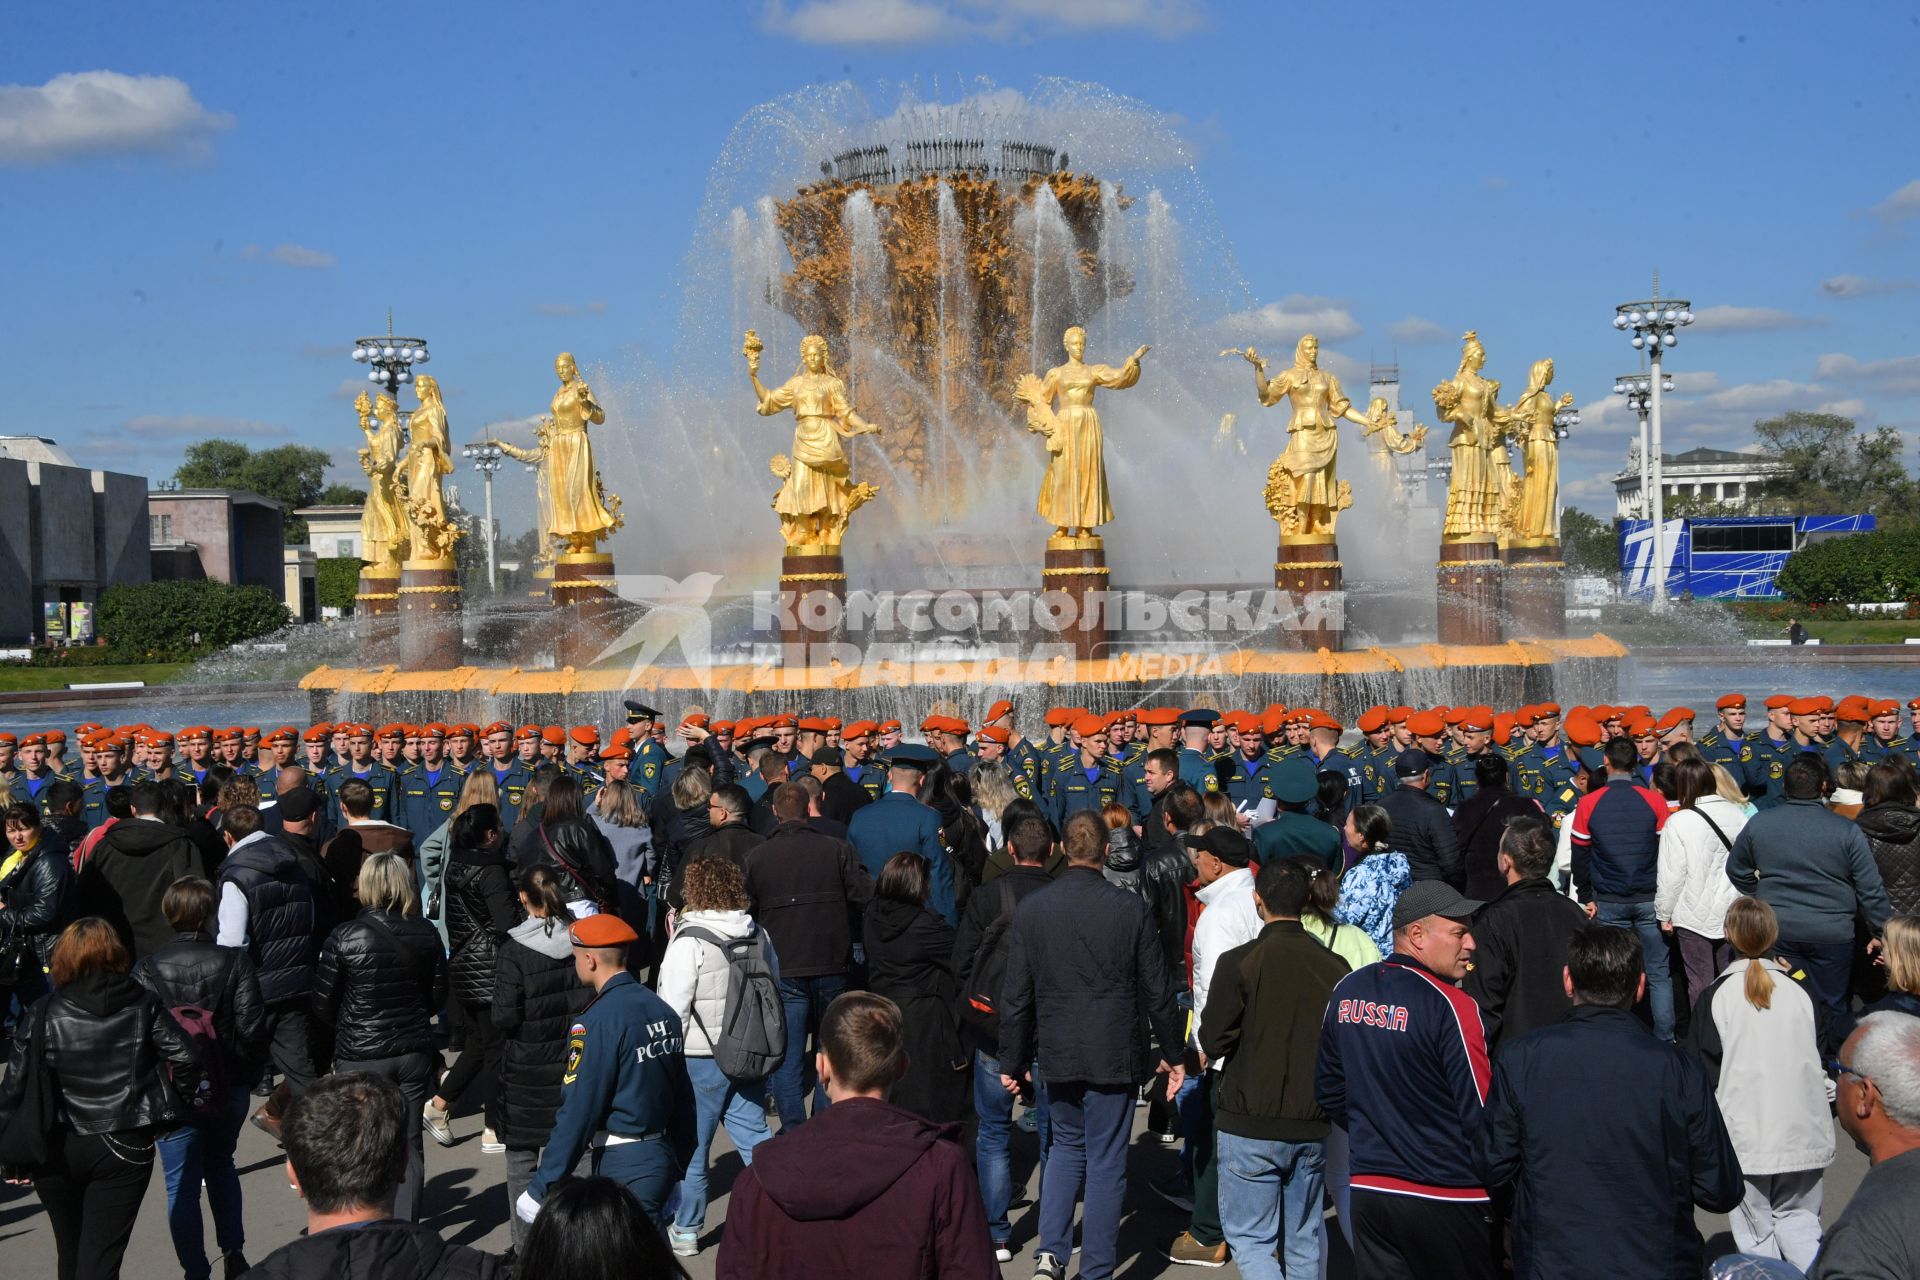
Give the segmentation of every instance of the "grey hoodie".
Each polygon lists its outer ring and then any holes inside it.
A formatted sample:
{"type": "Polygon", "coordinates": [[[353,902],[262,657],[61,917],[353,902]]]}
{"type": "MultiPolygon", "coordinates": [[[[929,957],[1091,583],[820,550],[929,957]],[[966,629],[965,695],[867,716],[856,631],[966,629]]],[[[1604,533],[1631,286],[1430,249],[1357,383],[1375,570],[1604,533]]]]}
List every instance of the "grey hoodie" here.
{"type": "Polygon", "coordinates": [[[509,938],[548,958],[557,960],[567,958],[571,952],[571,940],[569,931],[560,921],[550,918],[529,917],[513,927],[509,932],[509,938]]]}

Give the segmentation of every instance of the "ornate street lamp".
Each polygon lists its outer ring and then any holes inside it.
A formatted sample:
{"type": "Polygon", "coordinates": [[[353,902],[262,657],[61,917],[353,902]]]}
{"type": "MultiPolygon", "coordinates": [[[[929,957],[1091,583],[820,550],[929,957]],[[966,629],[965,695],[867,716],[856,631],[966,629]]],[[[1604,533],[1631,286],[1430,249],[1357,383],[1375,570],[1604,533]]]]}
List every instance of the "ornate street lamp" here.
{"type": "Polygon", "coordinates": [[[398,387],[413,380],[412,366],[426,363],[430,358],[425,339],[396,336],[392,330],[392,313],[389,309],[387,335],[357,338],[351,358],[369,367],[368,380],[383,387],[397,399],[398,387]]]}
{"type": "MultiPolygon", "coordinates": [[[[1639,444],[1640,482],[1639,497],[1642,516],[1651,516],[1650,472],[1648,414],[1651,395],[1651,378],[1646,372],[1617,375],[1613,388],[1614,393],[1623,396],[1626,404],[1637,416],[1639,427],[1639,444]]],[[[1662,392],[1672,391],[1672,379],[1663,375],[1662,392]]]]}
{"type": "Polygon", "coordinates": [[[495,474],[502,466],[503,452],[490,435],[482,440],[462,445],[462,455],[473,461],[475,467],[482,475],[485,488],[486,549],[489,584],[489,591],[497,593],[496,559],[496,529],[493,507],[493,483],[495,474]]]}

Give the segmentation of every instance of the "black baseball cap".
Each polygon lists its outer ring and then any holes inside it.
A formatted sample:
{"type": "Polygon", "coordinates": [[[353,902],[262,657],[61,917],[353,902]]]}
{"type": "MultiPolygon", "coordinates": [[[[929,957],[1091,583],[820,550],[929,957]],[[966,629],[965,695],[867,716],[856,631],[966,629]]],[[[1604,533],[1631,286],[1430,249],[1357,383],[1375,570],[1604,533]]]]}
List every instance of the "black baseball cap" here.
{"type": "Polygon", "coordinates": [[[1469,920],[1485,903],[1467,898],[1441,880],[1423,880],[1414,882],[1403,891],[1393,910],[1392,924],[1395,930],[1432,915],[1462,921],[1469,920]]]}
{"type": "Polygon", "coordinates": [[[283,821],[301,822],[307,820],[318,810],[318,799],[314,791],[304,785],[295,788],[278,798],[276,805],[283,821]]]}
{"type": "Polygon", "coordinates": [[[1421,749],[1410,748],[1399,753],[1394,759],[1393,763],[1396,776],[1402,778],[1415,777],[1428,771],[1431,766],[1431,758],[1427,752],[1421,749]]]}

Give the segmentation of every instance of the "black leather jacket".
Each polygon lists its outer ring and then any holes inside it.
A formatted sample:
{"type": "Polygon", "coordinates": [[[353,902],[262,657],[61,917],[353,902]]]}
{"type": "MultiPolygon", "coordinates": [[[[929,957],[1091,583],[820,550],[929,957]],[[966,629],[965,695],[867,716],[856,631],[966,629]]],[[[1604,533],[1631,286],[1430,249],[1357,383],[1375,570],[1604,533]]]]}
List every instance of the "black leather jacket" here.
{"type": "Polygon", "coordinates": [[[217,946],[205,933],[181,933],[170,944],[136,963],[132,976],[171,1008],[188,1004],[211,1012],[215,1033],[228,1055],[229,1067],[237,1082],[253,1082],[265,1061],[268,1036],[264,1002],[252,960],[245,949],[217,946]]]}
{"type": "Polygon", "coordinates": [[[347,1063],[433,1050],[432,1019],[447,997],[447,966],[438,931],[422,919],[369,908],[335,930],[324,945],[315,974],[313,1014],[322,1023],[335,1028],[335,1059],[347,1063]]]}
{"type": "Polygon", "coordinates": [[[449,954],[448,969],[452,995],[459,1003],[472,1009],[492,1004],[498,946],[518,920],[518,905],[501,847],[493,849],[455,849],[445,873],[449,954]]]}
{"type": "Polygon", "coordinates": [[[608,905],[617,902],[617,885],[612,847],[589,818],[540,823],[540,830],[531,844],[531,857],[520,865],[523,872],[536,866],[549,865],[558,871],[567,900],[585,899],[608,905]]]}
{"type": "Polygon", "coordinates": [[[1191,859],[1176,846],[1148,846],[1141,854],[1136,890],[1148,905],[1167,969],[1176,990],[1183,989],[1187,984],[1186,941],[1187,931],[1187,903],[1185,886],[1194,874],[1191,859]]]}
{"type": "Polygon", "coordinates": [[[184,1111],[165,1074],[169,1062],[190,1075],[196,1068],[192,1050],[160,999],[126,975],[97,971],[70,982],[34,1005],[16,1038],[5,1081],[0,1086],[0,1126],[10,1119],[21,1099],[28,1055],[36,1053],[55,1076],[63,1125],[80,1134],[123,1133],[170,1125],[184,1111]]]}
{"type": "Polygon", "coordinates": [[[0,900],[6,904],[0,911],[0,941],[23,931],[29,938],[37,961],[43,968],[49,964],[53,945],[68,919],[73,873],[68,855],[54,838],[44,836],[31,854],[0,885],[0,900]]]}

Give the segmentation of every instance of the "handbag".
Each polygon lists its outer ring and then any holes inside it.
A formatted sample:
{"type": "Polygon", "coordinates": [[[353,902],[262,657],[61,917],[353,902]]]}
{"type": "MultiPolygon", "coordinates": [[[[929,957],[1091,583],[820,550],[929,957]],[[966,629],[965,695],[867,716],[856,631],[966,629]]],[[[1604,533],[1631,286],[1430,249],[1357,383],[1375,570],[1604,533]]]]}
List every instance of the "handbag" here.
{"type": "Polygon", "coordinates": [[[43,1167],[49,1162],[58,1127],[58,1088],[45,1059],[47,1027],[47,1002],[43,999],[38,1006],[32,1033],[32,1049],[26,1057],[17,1105],[0,1128],[0,1166],[12,1170],[33,1170],[43,1167]]]}

